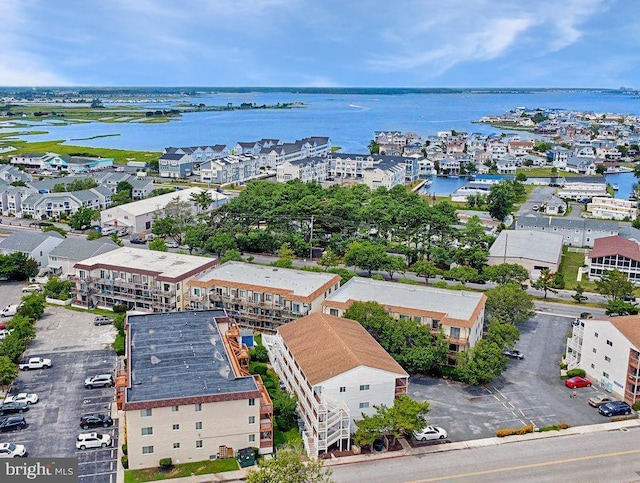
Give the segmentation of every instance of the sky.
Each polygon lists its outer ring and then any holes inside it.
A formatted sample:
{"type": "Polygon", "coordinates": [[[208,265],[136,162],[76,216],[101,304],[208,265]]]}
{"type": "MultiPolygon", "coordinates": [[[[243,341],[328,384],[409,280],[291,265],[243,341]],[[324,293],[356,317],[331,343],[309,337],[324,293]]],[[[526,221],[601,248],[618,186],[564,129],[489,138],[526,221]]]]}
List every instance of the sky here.
{"type": "Polygon", "coordinates": [[[0,0],[0,86],[286,86],[319,87],[640,87],[640,2],[629,0],[204,0],[0,0]]]}

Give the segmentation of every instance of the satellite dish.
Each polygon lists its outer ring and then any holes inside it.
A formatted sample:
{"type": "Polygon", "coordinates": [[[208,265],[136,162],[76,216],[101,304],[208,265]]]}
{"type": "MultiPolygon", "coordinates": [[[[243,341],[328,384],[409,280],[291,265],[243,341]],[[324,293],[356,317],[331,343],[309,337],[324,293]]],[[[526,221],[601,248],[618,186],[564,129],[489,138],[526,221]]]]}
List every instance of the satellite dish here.
{"type": "Polygon", "coordinates": [[[514,220],[513,216],[511,215],[507,215],[505,218],[503,224],[504,222],[505,226],[509,227],[513,224],[514,220]]]}

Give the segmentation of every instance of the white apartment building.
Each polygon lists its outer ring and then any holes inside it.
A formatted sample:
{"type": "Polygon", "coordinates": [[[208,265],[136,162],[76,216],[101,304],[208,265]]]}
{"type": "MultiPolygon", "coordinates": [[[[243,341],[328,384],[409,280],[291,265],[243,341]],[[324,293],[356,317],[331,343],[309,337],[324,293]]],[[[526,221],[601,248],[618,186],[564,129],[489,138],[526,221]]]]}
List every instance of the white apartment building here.
{"type": "Polygon", "coordinates": [[[481,339],[484,320],[485,295],[475,292],[459,291],[373,280],[368,278],[354,277],[332,294],[322,303],[323,313],[340,317],[355,302],[364,302],[373,301],[384,307],[389,315],[400,320],[413,320],[418,324],[427,325],[434,336],[442,331],[449,345],[449,364],[456,365],[456,354],[472,347],[481,339]]]}
{"type": "Polygon", "coordinates": [[[637,209],[638,204],[637,201],[631,201],[622,199],[605,197],[594,197],[587,206],[587,210],[595,218],[621,220],[627,219],[628,221],[632,221],[636,219],[638,210],[637,209]]]}
{"type": "Polygon", "coordinates": [[[84,308],[98,307],[110,310],[116,305],[124,304],[133,310],[148,312],[167,312],[184,310],[188,305],[188,282],[191,278],[216,266],[219,260],[210,258],[133,248],[124,247],[97,255],[75,264],[71,281],[75,283],[75,305],[84,308]]]}
{"type": "Polygon", "coordinates": [[[278,326],[314,312],[321,312],[324,299],[339,289],[341,277],[335,274],[282,268],[229,261],[210,271],[200,274],[189,281],[189,309],[196,310],[215,308],[223,308],[236,319],[240,326],[253,328],[266,331],[274,331],[278,326]]]}
{"type": "Polygon", "coordinates": [[[372,167],[363,169],[362,174],[362,182],[372,190],[382,187],[390,189],[398,185],[404,185],[406,170],[405,166],[402,162],[384,161],[378,163],[372,167]]]}
{"type": "Polygon", "coordinates": [[[304,183],[315,181],[319,183],[325,181],[328,176],[328,160],[324,157],[314,157],[312,158],[307,158],[295,161],[287,161],[277,166],[276,171],[276,180],[282,183],[291,180],[297,179],[304,183]]]}
{"type": "Polygon", "coordinates": [[[601,320],[589,319],[578,319],[574,322],[571,337],[567,338],[566,355],[567,369],[578,368],[584,369],[593,383],[618,398],[625,401],[631,405],[640,400],[640,315],[631,315],[601,320]]]}
{"type": "Polygon", "coordinates": [[[358,322],[325,314],[315,313],[278,328],[277,335],[263,337],[263,342],[267,348],[274,369],[288,391],[296,396],[300,413],[304,421],[303,438],[304,447],[309,457],[315,457],[333,448],[342,450],[350,448],[350,434],[357,429],[354,421],[365,415],[373,415],[376,411],[374,407],[381,404],[392,406],[396,397],[407,393],[408,375],[402,368],[373,338],[358,322]]]}
{"type": "Polygon", "coordinates": [[[155,216],[171,202],[177,199],[184,202],[189,203],[194,213],[205,211],[210,211],[224,205],[227,201],[227,197],[215,190],[204,190],[200,188],[190,188],[170,193],[148,198],[103,210],[100,215],[100,223],[103,229],[108,227],[121,228],[127,228],[129,233],[149,233],[152,227],[155,216]],[[210,194],[213,201],[209,208],[204,210],[194,202],[193,195],[206,191],[210,194]]]}
{"type": "Polygon", "coordinates": [[[640,284],[640,249],[638,242],[618,236],[608,236],[610,237],[599,238],[594,241],[594,247],[585,257],[585,262],[590,280],[599,280],[604,271],[608,271],[617,270],[627,275],[629,281],[635,284],[640,284]]]}
{"type": "Polygon", "coordinates": [[[557,194],[560,198],[580,200],[585,199],[591,199],[594,197],[607,197],[608,195],[606,188],[606,181],[591,181],[583,180],[575,181],[568,177],[564,186],[559,190],[557,194]]]}
{"type": "Polygon", "coordinates": [[[118,374],[116,380],[118,410],[124,411],[129,463],[131,469],[157,467],[161,458],[169,458],[176,464],[236,456],[237,450],[256,446],[261,454],[271,453],[273,449],[273,405],[260,377],[248,373],[248,350],[239,341],[237,327],[232,326],[224,310],[208,311],[129,316],[127,320],[127,368],[118,374]]]}

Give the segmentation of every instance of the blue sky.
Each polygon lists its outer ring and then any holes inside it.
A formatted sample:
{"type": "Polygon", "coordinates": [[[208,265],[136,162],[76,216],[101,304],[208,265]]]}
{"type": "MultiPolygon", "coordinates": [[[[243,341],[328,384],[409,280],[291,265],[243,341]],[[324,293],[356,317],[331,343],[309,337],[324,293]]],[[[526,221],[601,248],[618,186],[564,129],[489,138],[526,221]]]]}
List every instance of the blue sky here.
{"type": "Polygon", "coordinates": [[[339,0],[64,0],[0,0],[0,85],[214,86],[445,87],[640,87],[640,2],[629,0],[339,0]]]}

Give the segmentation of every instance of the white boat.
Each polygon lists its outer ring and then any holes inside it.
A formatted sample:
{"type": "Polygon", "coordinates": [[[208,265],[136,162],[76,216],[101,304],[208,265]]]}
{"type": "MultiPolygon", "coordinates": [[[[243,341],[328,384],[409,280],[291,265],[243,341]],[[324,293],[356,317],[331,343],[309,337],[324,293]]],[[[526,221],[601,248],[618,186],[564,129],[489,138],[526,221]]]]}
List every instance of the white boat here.
{"type": "Polygon", "coordinates": [[[612,189],[615,191],[619,190],[619,185],[617,184],[612,184],[612,189]]]}

